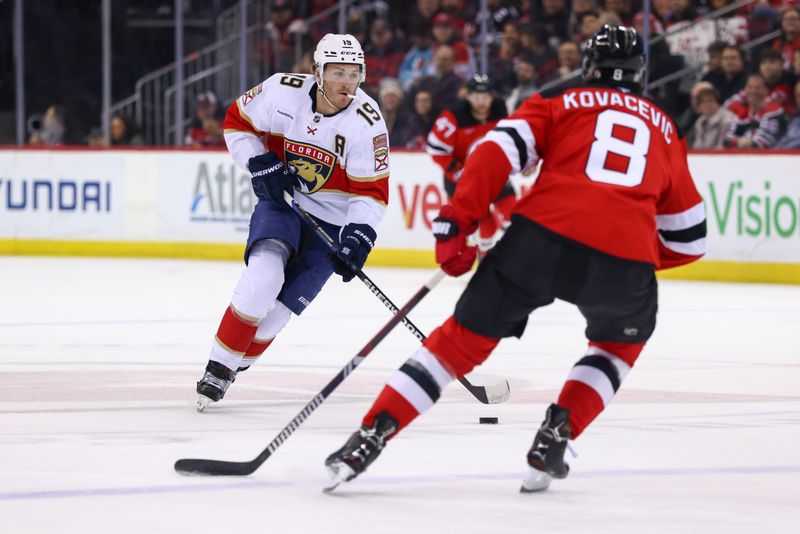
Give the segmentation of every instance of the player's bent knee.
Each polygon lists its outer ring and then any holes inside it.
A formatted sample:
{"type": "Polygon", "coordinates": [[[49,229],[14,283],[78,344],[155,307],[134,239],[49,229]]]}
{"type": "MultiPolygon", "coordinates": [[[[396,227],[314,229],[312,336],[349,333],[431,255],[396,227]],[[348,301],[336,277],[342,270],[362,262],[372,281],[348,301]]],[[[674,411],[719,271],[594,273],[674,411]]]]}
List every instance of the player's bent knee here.
{"type": "Polygon", "coordinates": [[[249,316],[257,317],[259,320],[264,317],[274,308],[277,297],[284,283],[284,270],[289,257],[289,248],[279,240],[268,239],[257,242],[251,253],[250,259],[239,280],[233,294],[232,303],[236,308],[249,316]]]}
{"type": "Polygon", "coordinates": [[[432,332],[424,344],[440,361],[444,367],[454,375],[459,377],[469,373],[476,366],[486,360],[501,339],[487,337],[473,332],[460,324],[451,316],[443,325],[432,332]]]}
{"type": "Polygon", "coordinates": [[[285,305],[278,301],[275,306],[264,318],[259,325],[254,338],[264,340],[273,338],[284,328],[291,318],[292,313],[285,305]]]}

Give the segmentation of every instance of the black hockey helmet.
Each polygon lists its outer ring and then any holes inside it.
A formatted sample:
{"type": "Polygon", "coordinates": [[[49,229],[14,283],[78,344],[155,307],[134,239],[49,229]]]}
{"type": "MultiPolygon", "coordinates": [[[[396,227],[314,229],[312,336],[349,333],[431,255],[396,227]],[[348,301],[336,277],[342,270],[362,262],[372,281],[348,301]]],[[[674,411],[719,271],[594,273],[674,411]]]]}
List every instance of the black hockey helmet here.
{"type": "Polygon", "coordinates": [[[466,85],[467,92],[490,92],[492,89],[492,83],[488,75],[484,74],[474,74],[468,81],[466,85]]]}
{"type": "Polygon", "coordinates": [[[631,27],[604,24],[601,28],[597,30],[585,44],[584,54],[582,62],[582,72],[584,80],[588,82],[601,82],[626,86],[637,91],[641,91],[645,73],[645,53],[643,40],[637,31],[631,27]]]}

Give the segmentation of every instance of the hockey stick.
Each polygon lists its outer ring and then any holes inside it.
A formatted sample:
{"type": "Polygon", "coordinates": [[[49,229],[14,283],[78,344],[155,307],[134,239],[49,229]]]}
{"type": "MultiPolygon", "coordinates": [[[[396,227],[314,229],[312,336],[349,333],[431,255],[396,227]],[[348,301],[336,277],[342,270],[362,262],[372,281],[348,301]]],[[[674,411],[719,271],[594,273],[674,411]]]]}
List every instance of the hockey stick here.
{"type": "MultiPolygon", "coordinates": [[[[495,404],[505,402],[510,396],[510,386],[507,380],[499,383],[487,386],[476,386],[463,377],[459,377],[458,381],[480,402],[486,404],[495,404]]],[[[295,202],[291,195],[285,193],[285,199],[309,227],[327,244],[331,251],[335,253],[337,249],[336,243],[318,223],[314,218],[295,202]]],[[[398,313],[398,309],[392,302],[361,269],[353,269],[354,273],[381,302],[393,313],[398,313]]],[[[426,336],[405,316],[400,319],[404,326],[421,342],[425,342],[426,336]]]]}
{"type": "Polygon", "coordinates": [[[367,356],[393,329],[445,276],[444,272],[439,269],[431,279],[412,296],[409,300],[381,329],[297,415],[289,422],[257,457],[250,461],[241,462],[225,461],[205,459],[180,459],[175,463],[174,468],[176,472],[186,475],[245,476],[251,474],[266,461],[281,444],[302,424],[367,356]]]}

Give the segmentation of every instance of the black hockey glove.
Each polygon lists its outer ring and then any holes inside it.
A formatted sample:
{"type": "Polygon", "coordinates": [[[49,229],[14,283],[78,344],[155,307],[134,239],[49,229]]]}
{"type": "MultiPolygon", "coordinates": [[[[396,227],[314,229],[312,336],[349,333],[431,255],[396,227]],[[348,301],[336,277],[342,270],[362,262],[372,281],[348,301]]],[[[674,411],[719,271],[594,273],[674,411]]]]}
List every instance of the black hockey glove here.
{"type": "Polygon", "coordinates": [[[294,185],[296,179],[274,152],[268,152],[251,158],[248,162],[248,168],[251,174],[252,187],[257,197],[262,200],[270,200],[280,205],[285,205],[284,196],[284,191],[290,191],[294,185]]]}
{"type": "Polygon", "coordinates": [[[351,223],[344,226],[340,233],[340,244],[336,253],[328,255],[328,260],[336,274],[340,275],[345,283],[355,278],[355,270],[362,268],[373,246],[377,236],[375,231],[368,225],[364,224],[351,223]]]}

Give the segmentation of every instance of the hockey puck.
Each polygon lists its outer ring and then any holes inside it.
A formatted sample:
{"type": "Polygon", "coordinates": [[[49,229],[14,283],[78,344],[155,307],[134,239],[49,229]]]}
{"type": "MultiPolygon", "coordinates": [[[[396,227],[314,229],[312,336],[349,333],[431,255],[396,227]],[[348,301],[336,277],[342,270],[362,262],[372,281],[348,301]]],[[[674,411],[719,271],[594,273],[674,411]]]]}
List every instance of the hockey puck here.
{"type": "Polygon", "coordinates": [[[479,423],[482,424],[498,424],[500,420],[496,417],[480,417],[479,419],[479,423]]]}

